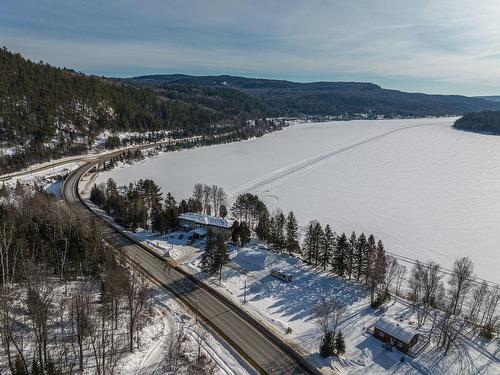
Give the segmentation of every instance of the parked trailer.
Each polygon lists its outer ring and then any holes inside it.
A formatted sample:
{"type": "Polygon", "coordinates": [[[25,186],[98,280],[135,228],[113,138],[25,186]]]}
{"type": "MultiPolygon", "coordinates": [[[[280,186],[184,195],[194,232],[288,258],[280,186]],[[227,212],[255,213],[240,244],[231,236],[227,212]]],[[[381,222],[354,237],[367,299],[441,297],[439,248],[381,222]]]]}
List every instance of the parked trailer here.
{"type": "Polygon", "coordinates": [[[270,272],[271,275],[282,280],[287,282],[291,282],[292,280],[292,275],[290,274],[286,274],[278,270],[274,269],[273,268],[270,272]]]}

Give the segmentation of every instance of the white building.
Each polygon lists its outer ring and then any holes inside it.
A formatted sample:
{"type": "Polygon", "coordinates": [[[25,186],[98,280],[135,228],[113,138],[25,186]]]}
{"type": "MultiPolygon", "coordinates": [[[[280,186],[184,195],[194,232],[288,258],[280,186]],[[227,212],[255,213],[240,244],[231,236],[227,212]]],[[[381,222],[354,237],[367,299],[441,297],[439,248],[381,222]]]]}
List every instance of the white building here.
{"type": "Polygon", "coordinates": [[[220,234],[228,237],[231,233],[231,225],[227,220],[223,218],[204,215],[196,213],[189,212],[187,213],[183,213],[178,216],[179,224],[182,228],[189,230],[196,228],[204,228],[211,231],[215,234],[220,234]]]}

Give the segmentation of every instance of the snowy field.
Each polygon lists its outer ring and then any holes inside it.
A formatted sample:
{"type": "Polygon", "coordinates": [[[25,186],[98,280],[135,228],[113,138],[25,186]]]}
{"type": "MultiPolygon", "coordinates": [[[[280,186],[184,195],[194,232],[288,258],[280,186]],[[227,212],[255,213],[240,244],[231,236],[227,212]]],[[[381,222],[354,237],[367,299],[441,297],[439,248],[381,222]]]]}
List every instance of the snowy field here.
{"type": "Polygon", "coordinates": [[[324,224],[330,223],[337,232],[368,232],[383,240],[388,250],[406,257],[437,261],[448,269],[457,257],[466,256],[472,257],[479,277],[500,283],[498,247],[500,242],[500,201],[497,194],[500,189],[500,137],[459,131],[450,128],[455,119],[421,119],[336,122],[299,124],[261,138],[247,141],[164,154],[126,168],[101,174],[98,180],[102,182],[113,176],[122,185],[141,178],[151,178],[158,182],[165,192],[171,191],[178,200],[189,196],[195,182],[222,185],[232,198],[243,191],[257,193],[274,209],[293,210],[303,226],[314,217],[324,224]]]}
{"type": "Polygon", "coordinates": [[[188,246],[186,236],[179,240],[180,231],[161,236],[147,231],[139,231],[135,236],[161,253],[175,249],[175,262],[230,298],[261,322],[303,353],[306,358],[327,374],[434,374],[438,375],[457,374],[478,374],[491,375],[500,373],[500,348],[498,340],[488,341],[481,338],[477,332],[466,327],[462,333],[459,342],[446,358],[442,351],[437,349],[435,338],[415,359],[397,350],[387,351],[379,340],[367,331],[381,316],[389,317],[412,327],[420,334],[421,345],[427,343],[432,322],[430,317],[423,326],[418,326],[415,309],[408,301],[398,298],[389,301],[383,309],[373,310],[370,306],[369,293],[365,286],[339,278],[327,272],[319,272],[298,259],[285,254],[272,253],[264,244],[253,240],[246,247],[238,248],[232,245],[228,247],[230,263],[224,268],[221,285],[217,275],[208,278],[200,269],[200,257],[205,246],[205,239],[188,246]],[[341,319],[339,327],[343,332],[346,342],[345,356],[322,359],[318,353],[321,332],[315,321],[313,306],[325,297],[332,298],[346,306],[346,311],[341,319]],[[270,276],[270,270],[274,268],[293,276],[291,284],[270,276]],[[246,283],[246,304],[244,302],[246,283]]]}

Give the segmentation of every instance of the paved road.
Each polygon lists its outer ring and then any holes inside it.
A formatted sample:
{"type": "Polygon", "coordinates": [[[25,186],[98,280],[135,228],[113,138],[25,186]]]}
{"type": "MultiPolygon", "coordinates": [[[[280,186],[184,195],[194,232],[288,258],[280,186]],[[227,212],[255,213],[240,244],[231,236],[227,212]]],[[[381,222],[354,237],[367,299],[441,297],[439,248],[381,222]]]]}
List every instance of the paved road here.
{"type": "Polygon", "coordinates": [[[90,154],[88,155],[84,154],[65,158],[51,162],[45,162],[37,166],[31,166],[23,170],[6,174],[0,176],[0,182],[7,181],[13,178],[27,175],[51,169],[63,165],[75,162],[90,162],[104,158],[110,158],[115,155],[118,155],[129,150],[143,150],[166,144],[176,144],[188,139],[198,139],[202,137],[197,136],[196,137],[173,139],[169,139],[153,143],[134,145],[118,149],[117,149],[94,155],[90,154]]]}
{"type": "MultiPolygon", "coordinates": [[[[180,299],[189,306],[250,363],[259,373],[272,374],[319,374],[319,372],[309,364],[298,354],[263,326],[254,320],[229,301],[179,268],[172,268],[159,256],[150,252],[146,248],[103,221],[105,240],[113,245],[120,251],[127,256],[132,263],[176,295],[180,299]]],[[[63,194],[65,201],[82,215],[93,215],[89,210],[85,209],[77,191],[78,182],[85,173],[93,166],[91,162],[74,171],[66,180],[63,189],[63,194]]]]}

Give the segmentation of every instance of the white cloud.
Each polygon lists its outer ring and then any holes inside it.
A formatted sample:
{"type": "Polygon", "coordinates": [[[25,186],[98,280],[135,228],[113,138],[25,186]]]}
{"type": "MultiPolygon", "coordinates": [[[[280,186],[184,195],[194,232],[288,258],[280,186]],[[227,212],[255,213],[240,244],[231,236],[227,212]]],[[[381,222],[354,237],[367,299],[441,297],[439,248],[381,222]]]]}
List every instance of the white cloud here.
{"type": "Polygon", "coordinates": [[[79,3],[55,1],[59,7],[43,7],[34,3],[14,6],[5,13],[5,22],[0,18],[2,41],[8,47],[34,58],[87,71],[129,73],[150,71],[175,72],[249,73],[264,76],[285,76],[307,79],[364,78],[377,80],[381,77],[398,80],[400,88],[425,87],[420,81],[428,81],[428,91],[461,91],[476,94],[478,87],[492,93],[500,82],[500,26],[500,2],[492,0],[473,1],[469,0],[371,1],[366,0],[336,1],[204,1],[143,1],[140,6],[131,1],[112,1],[103,6],[91,0],[79,3]],[[22,5],[34,7],[28,28],[20,25],[18,18],[23,10],[22,5]]]}

